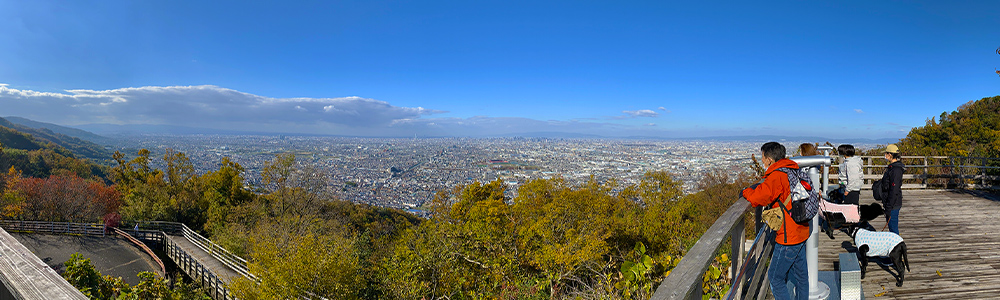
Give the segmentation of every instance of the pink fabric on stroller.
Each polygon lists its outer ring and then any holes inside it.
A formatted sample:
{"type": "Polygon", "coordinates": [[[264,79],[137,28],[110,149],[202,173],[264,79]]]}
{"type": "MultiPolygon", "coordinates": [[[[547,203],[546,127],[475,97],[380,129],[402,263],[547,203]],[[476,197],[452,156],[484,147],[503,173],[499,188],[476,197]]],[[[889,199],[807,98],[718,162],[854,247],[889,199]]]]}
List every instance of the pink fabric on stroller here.
{"type": "Polygon", "coordinates": [[[860,222],[859,206],[851,204],[836,204],[831,202],[825,201],[820,201],[820,209],[825,212],[830,213],[839,213],[843,215],[846,223],[856,223],[860,222]]]}

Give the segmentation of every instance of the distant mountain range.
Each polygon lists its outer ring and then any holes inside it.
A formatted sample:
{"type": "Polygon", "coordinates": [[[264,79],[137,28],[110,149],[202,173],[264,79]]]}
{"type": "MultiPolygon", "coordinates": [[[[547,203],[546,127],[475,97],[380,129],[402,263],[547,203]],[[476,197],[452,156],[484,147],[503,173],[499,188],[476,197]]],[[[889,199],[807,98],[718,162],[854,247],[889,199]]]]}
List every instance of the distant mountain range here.
{"type": "Polygon", "coordinates": [[[106,139],[88,132],[76,129],[14,117],[14,120],[32,125],[24,125],[5,118],[0,118],[0,142],[6,147],[25,150],[35,150],[43,148],[53,148],[46,143],[53,144],[69,150],[72,154],[67,155],[88,158],[98,160],[111,159],[111,153],[102,146],[90,141],[58,132],[66,132],[99,140],[106,139]]]}
{"type": "Polygon", "coordinates": [[[77,125],[73,127],[103,135],[125,135],[148,134],[173,134],[180,135],[203,134],[234,135],[278,135],[282,133],[257,132],[233,130],[226,130],[206,128],[168,125],[150,125],[146,124],[128,125],[106,124],[86,124],[84,125],[77,125]]]}
{"type": "Polygon", "coordinates": [[[63,126],[55,124],[36,121],[16,116],[8,116],[3,118],[12,123],[17,124],[36,129],[47,129],[55,133],[61,134],[85,140],[96,143],[106,143],[109,138],[102,136],[83,130],[75,128],[63,126]]]}
{"type": "MultiPolygon", "coordinates": [[[[97,143],[107,143],[108,138],[104,136],[154,134],[187,135],[203,134],[212,135],[258,135],[273,136],[277,135],[300,136],[341,136],[350,137],[343,135],[330,135],[268,132],[217,129],[197,127],[168,125],[146,125],[88,124],[69,127],[48,123],[40,122],[18,117],[6,117],[10,122],[37,129],[44,130],[97,143]]],[[[529,132],[482,136],[478,136],[485,138],[513,137],[538,138],[587,139],[637,139],[660,140],[702,140],[725,141],[783,141],[796,142],[801,141],[841,143],[864,144],[886,144],[899,142],[898,138],[882,138],[878,139],[856,138],[830,138],[811,136],[786,136],[768,135],[687,137],[681,138],[657,136],[636,136],[616,137],[582,133],[560,132],[547,132],[529,132]]],[[[450,136],[419,136],[423,138],[444,137],[450,136]]],[[[411,136],[393,136],[397,138],[407,138],[411,136]]]]}
{"type": "MultiPolygon", "coordinates": [[[[485,138],[513,137],[536,138],[594,139],[640,139],[663,140],[705,140],[728,141],[783,141],[806,141],[839,143],[872,144],[885,144],[899,142],[897,138],[867,139],[863,138],[841,139],[833,139],[821,137],[799,136],[779,136],[767,135],[745,136],[715,136],[678,138],[655,136],[638,136],[616,137],[580,133],[562,132],[524,132],[519,133],[479,136],[485,138]]],[[[240,135],[279,135],[302,136],[324,136],[324,135],[310,134],[263,132],[228,130],[195,127],[164,125],[125,125],[103,124],[87,124],[74,127],[101,134],[112,135],[159,134],[174,134],[178,135],[199,134],[240,135]]],[[[421,138],[436,137],[449,137],[447,136],[420,136],[421,138]]],[[[393,136],[400,138],[405,138],[410,136],[393,136]]],[[[343,135],[325,135],[327,136],[345,136],[343,135]]]]}

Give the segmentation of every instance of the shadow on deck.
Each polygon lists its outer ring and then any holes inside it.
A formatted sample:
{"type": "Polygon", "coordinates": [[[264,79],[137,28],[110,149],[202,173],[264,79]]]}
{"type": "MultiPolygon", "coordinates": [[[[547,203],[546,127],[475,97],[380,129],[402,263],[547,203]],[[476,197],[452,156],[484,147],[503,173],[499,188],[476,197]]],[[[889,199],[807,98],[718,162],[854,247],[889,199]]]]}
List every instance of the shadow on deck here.
{"type": "MultiPolygon", "coordinates": [[[[861,281],[866,299],[1000,299],[1000,201],[998,197],[978,192],[935,190],[904,190],[903,206],[900,212],[900,233],[907,245],[911,271],[907,273],[902,287],[896,287],[894,278],[887,270],[870,262],[866,278],[861,281]]],[[[824,234],[820,234],[819,249],[819,271],[837,271],[838,254],[855,251],[852,240],[844,233],[836,232],[832,241],[824,234]]],[[[870,190],[862,191],[862,204],[875,203],[870,190]]],[[[885,225],[884,218],[870,223],[880,230],[885,225]]]]}

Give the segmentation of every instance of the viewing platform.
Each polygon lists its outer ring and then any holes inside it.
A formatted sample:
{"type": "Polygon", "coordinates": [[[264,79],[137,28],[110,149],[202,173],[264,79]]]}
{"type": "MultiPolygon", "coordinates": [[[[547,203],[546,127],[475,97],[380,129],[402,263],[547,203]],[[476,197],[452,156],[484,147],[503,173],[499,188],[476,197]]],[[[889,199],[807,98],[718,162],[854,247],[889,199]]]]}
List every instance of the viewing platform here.
{"type": "MultiPolygon", "coordinates": [[[[834,233],[834,240],[818,232],[818,216],[814,220],[815,234],[806,242],[812,290],[811,299],[878,299],[1000,299],[1000,196],[995,195],[1000,179],[996,170],[1000,168],[1000,158],[937,157],[904,157],[907,169],[903,176],[903,200],[899,223],[900,233],[906,244],[910,268],[901,287],[895,285],[894,268],[878,264],[879,259],[869,259],[866,278],[860,280],[855,244],[852,238],[840,230],[834,233]]],[[[761,207],[752,208],[746,200],[740,199],[727,209],[689,250],[656,290],[651,299],[701,299],[703,273],[724,247],[739,255],[731,255],[732,265],[729,272],[734,281],[724,299],[772,299],[767,278],[767,271],[774,244],[773,232],[760,222],[761,207]],[[755,237],[745,235],[744,226],[754,226],[755,237]]],[[[836,182],[835,169],[830,171],[832,156],[807,156],[790,158],[805,167],[824,167],[823,172],[813,169],[809,171],[813,182],[836,182]]],[[[870,187],[885,167],[879,157],[862,157],[867,160],[863,165],[866,180],[861,196],[861,204],[875,203],[870,187]]],[[[885,231],[885,217],[881,216],[869,223],[877,230],[885,231]]]]}
{"type": "MultiPolygon", "coordinates": [[[[895,287],[895,278],[877,264],[870,262],[862,285],[865,299],[987,299],[1000,297],[1000,198],[979,192],[959,190],[903,190],[903,204],[899,218],[900,234],[906,242],[910,267],[902,287],[895,287]]],[[[836,271],[838,266],[838,254],[855,250],[852,239],[842,232],[837,231],[832,240],[824,234],[819,235],[819,271],[836,271]]],[[[862,190],[861,204],[875,203],[870,190],[862,190]]],[[[870,222],[879,231],[885,226],[884,217],[870,222]]]]}

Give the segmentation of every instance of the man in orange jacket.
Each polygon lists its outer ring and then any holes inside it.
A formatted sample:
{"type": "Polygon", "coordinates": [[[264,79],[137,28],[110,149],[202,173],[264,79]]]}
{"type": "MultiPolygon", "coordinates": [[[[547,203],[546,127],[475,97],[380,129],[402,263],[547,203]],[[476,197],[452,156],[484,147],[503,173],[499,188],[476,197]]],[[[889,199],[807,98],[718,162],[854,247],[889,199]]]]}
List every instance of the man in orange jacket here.
{"type": "MultiPolygon", "coordinates": [[[[784,212],[784,221],[781,228],[777,231],[776,242],[770,263],[768,274],[772,294],[776,300],[792,300],[787,289],[787,282],[791,281],[795,287],[795,299],[806,300],[809,296],[809,288],[805,241],[809,238],[810,230],[809,225],[799,225],[793,221],[787,209],[784,212]]],[[[769,208],[780,206],[774,201],[783,202],[790,195],[790,189],[787,174],[776,169],[781,168],[799,169],[797,163],[785,158],[786,150],[782,145],[776,142],[767,142],[761,148],[761,163],[767,167],[762,183],[747,188],[742,191],[742,196],[746,199],[755,207],[761,206],[769,208]]],[[[785,207],[790,209],[790,204],[786,202],[785,207]]]]}

